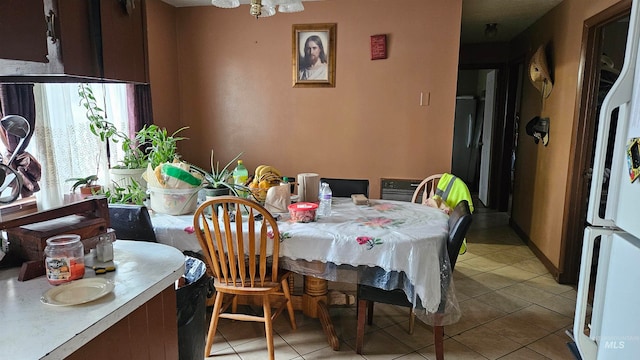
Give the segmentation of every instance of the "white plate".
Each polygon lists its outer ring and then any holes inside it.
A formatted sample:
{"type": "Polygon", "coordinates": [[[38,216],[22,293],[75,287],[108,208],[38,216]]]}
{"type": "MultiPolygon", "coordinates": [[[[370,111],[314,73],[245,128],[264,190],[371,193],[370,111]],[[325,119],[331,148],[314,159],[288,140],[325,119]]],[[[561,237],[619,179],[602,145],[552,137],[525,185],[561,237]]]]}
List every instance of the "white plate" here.
{"type": "Polygon", "coordinates": [[[114,290],[114,282],[101,278],[88,278],[81,279],[57,286],[46,291],[41,298],[42,302],[49,305],[62,306],[74,305],[81,304],[93,301],[102,297],[114,290]]]}

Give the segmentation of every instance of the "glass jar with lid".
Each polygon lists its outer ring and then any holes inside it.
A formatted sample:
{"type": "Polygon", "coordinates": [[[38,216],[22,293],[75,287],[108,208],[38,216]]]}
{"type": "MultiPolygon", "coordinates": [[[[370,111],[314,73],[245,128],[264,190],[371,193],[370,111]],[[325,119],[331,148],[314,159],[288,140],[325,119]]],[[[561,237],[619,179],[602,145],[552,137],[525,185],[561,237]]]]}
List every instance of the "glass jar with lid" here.
{"type": "Polygon", "coordinates": [[[57,285],[74,280],[82,278],[85,272],[84,261],[84,248],[79,235],[73,234],[63,234],[46,239],[45,256],[45,264],[47,280],[53,285],[57,285]]]}

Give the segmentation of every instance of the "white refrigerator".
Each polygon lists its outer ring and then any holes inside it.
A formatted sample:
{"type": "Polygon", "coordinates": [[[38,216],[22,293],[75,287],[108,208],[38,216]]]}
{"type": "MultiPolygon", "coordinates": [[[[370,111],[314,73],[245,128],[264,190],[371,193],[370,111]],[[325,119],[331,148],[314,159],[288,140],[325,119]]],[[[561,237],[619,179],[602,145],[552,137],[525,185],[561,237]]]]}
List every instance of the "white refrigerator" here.
{"type": "Polygon", "coordinates": [[[640,179],[631,182],[632,177],[640,172],[640,156],[638,149],[640,134],[640,60],[637,55],[640,36],[639,1],[633,1],[624,64],[619,77],[603,101],[600,114],[587,219],[590,226],[586,227],[584,236],[573,331],[574,347],[582,359],[640,359],[640,179]],[[615,137],[610,138],[610,130],[615,130],[615,137]]]}

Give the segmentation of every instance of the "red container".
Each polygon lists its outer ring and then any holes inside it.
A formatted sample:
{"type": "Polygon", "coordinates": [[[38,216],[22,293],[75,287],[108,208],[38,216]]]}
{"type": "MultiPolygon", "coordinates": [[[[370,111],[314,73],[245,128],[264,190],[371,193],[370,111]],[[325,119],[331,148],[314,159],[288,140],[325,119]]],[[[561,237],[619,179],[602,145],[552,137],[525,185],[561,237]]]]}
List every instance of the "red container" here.
{"type": "Polygon", "coordinates": [[[304,223],[312,222],[316,220],[316,214],[318,205],[314,203],[304,202],[289,204],[288,208],[290,215],[292,221],[304,223]]]}

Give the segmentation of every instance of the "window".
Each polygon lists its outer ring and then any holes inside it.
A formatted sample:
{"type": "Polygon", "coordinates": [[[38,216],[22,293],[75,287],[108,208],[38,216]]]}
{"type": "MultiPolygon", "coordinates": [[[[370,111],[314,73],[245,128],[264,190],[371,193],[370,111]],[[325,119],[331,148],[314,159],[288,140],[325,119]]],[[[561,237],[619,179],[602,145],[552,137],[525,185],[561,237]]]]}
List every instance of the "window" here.
{"type": "MultiPolygon", "coordinates": [[[[98,183],[104,186],[110,184],[107,157],[107,147],[99,138],[91,133],[85,109],[81,104],[77,83],[50,83],[34,85],[34,93],[36,108],[36,123],[34,136],[27,149],[42,165],[42,177],[40,183],[41,190],[35,194],[42,209],[63,205],[65,194],[69,194],[72,183],[65,181],[70,178],[84,177],[94,174],[98,175],[98,183]]],[[[125,133],[129,133],[129,110],[127,106],[127,84],[107,84],[97,83],[90,85],[99,107],[103,109],[105,118],[125,133]]],[[[120,144],[110,144],[110,159],[112,165],[122,158],[120,144]]]]}

